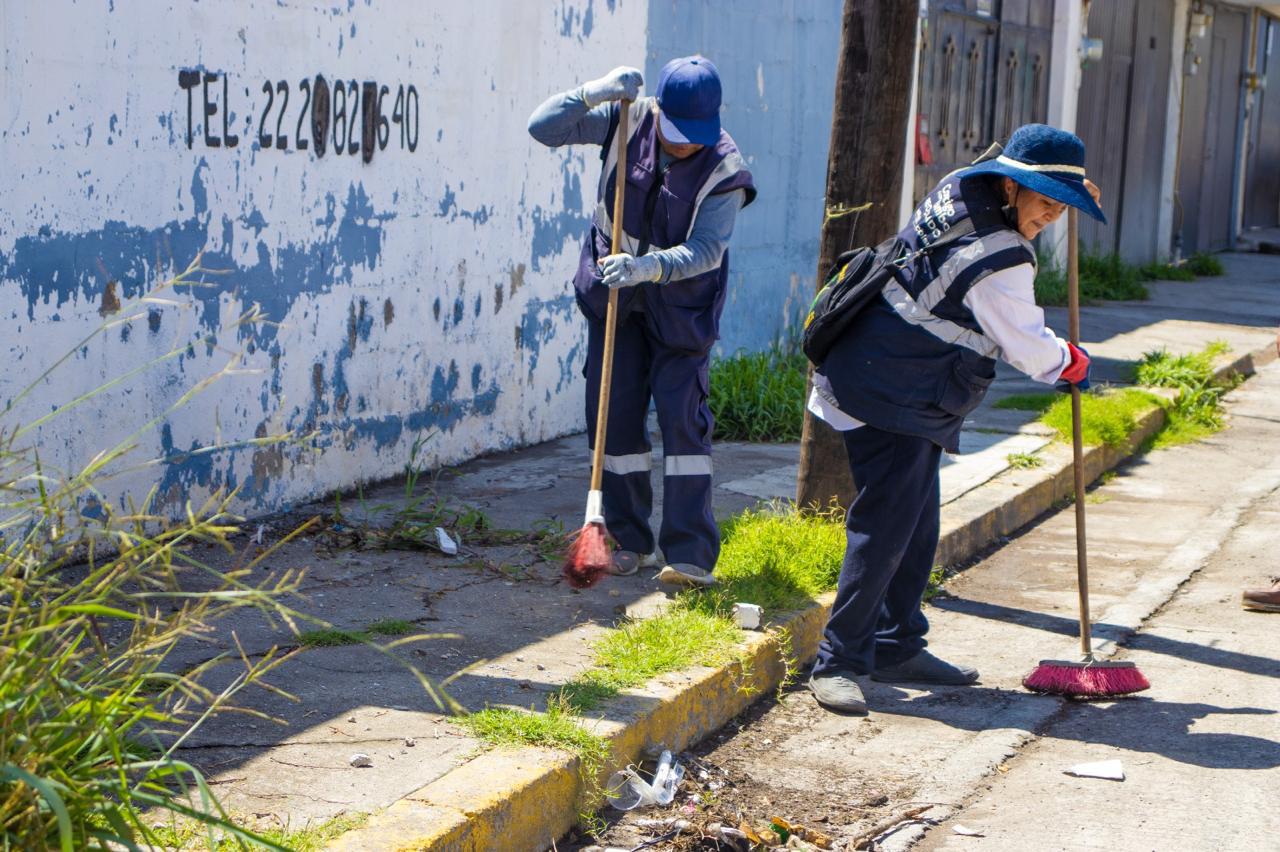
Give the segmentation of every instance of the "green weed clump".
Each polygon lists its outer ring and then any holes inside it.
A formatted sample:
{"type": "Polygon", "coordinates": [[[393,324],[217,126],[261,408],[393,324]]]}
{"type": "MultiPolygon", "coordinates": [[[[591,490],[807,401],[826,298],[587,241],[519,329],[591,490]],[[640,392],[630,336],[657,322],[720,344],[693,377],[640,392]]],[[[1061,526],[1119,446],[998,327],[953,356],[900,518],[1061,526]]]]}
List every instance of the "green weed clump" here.
{"type": "Polygon", "coordinates": [[[1172,404],[1167,405],[1167,424],[1153,440],[1153,446],[1157,448],[1198,440],[1222,429],[1224,425],[1221,403],[1226,393],[1239,384],[1241,377],[1234,375],[1221,379],[1215,376],[1214,361],[1230,349],[1224,341],[1215,341],[1199,352],[1174,356],[1162,349],[1146,353],[1135,369],[1135,381],[1144,385],[1177,389],[1178,394],[1172,404]]]}
{"type": "Polygon", "coordinates": [[[767,613],[795,609],[835,586],[842,562],[846,539],[843,512],[835,510],[818,513],[799,512],[791,505],[743,511],[722,525],[722,549],[715,573],[720,582],[710,590],[689,597],[690,605],[726,616],[736,601],[750,602],[763,606],[767,613]]]}
{"type": "Polygon", "coordinates": [[[1022,394],[1012,394],[996,401],[992,406],[997,409],[1044,412],[1060,399],[1060,394],[1054,393],[1024,393],[1022,394]]]}
{"type": "Polygon", "coordinates": [[[1205,252],[1200,252],[1191,256],[1186,262],[1187,268],[1197,276],[1208,277],[1220,276],[1225,273],[1225,269],[1221,261],[1216,255],[1205,252]]]}
{"type": "Polygon", "coordinates": [[[1177,265],[1166,263],[1150,263],[1139,267],[1139,275],[1145,280],[1191,281],[1195,279],[1197,274],[1188,265],[1177,265]]]}
{"type": "MultiPolygon", "coordinates": [[[[1138,268],[1126,262],[1116,253],[1102,254],[1082,250],[1079,255],[1079,276],[1080,298],[1082,302],[1105,300],[1145,300],[1150,296],[1138,268]]],[[[1036,301],[1042,305],[1066,305],[1068,300],[1067,271],[1060,266],[1052,255],[1042,251],[1038,256],[1038,269],[1034,285],[1036,301]]]]}
{"type": "Polygon", "coordinates": [[[803,423],[806,381],[808,363],[803,354],[776,348],[770,352],[742,353],[714,361],[710,371],[709,404],[715,421],[714,440],[727,441],[782,442],[799,440],[803,423]]]}
{"type": "Polygon", "coordinates": [[[1043,459],[1035,453],[1010,453],[1005,457],[1010,467],[1017,469],[1032,469],[1040,467],[1043,463],[1043,459]]]}

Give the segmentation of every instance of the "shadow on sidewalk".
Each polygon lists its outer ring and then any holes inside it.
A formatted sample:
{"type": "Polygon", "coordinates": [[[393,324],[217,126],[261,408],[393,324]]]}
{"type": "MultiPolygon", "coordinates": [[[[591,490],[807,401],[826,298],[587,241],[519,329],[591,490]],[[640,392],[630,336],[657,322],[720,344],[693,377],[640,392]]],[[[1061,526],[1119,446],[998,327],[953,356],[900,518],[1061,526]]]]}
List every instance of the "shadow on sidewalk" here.
{"type": "MultiPolygon", "coordinates": [[[[1132,637],[1127,646],[1147,652],[1165,655],[1216,668],[1230,669],[1250,674],[1280,679],[1280,660],[1217,648],[1202,644],[1177,640],[1140,632],[1132,637]]],[[[936,608],[982,618],[1010,623],[1071,637],[1078,636],[1079,622],[1074,619],[996,604],[960,598],[935,598],[930,604],[936,608]]],[[[1102,637],[1118,637],[1130,634],[1129,628],[1103,622],[1094,622],[1094,635],[1102,637]]]]}
{"type": "MultiPolygon", "coordinates": [[[[1214,715],[1275,715],[1277,710],[1251,707],[1226,708],[1211,704],[1171,702],[1137,696],[1109,702],[1068,701],[1069,712],[1053,723],[1050,731],[1039,733],[1059,739],[1110,746],[1131,751],[1156,754],[1181,763],[1213,769],[1267,770],[1280,766],[1280,742],[1242,734],[1192,731],[1193,723],[1214,715]]],[[[978,714],[971,711],[975,707],[1007,709],[1021,702],[1044,701],[1043,696],[980,686],[942,688],[915,697],[901,689],[875,683],[869,691],[873,713],[928,719],[965,730],[978,731],[989,729],[994,713],[978,714]]]]}

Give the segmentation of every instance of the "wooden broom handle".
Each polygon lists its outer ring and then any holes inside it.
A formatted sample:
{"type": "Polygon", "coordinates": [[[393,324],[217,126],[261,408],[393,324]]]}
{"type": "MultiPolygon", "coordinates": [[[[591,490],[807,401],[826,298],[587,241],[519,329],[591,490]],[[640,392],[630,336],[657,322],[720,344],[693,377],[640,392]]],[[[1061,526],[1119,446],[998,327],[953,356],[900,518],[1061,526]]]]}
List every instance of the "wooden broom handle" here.
{"type": "MultiPolygon", "coordinates": [[[[600,491],[602,487],[603,467],[616,332],[618,288],[610,288],[608,296],[597,419],[592,464],[591,491],[600,491]]],[[[624,193],[627,172],[626,157],[630,101],[625,99],[619,101],[619,120],[615,135],[617,146],[616,161],[615,192],[612,217],[611,254],[620,253],[622,246],[622,224],[624,212],[624,193]]]]}
{"type": "MultiPolygon", "coordinates": [[[[1087,559],[1085,509],[1085,482],[1083,458],[1081,391],[1076,384],[1071,384],[1073,464],[1075,505],[1077,564],[1080,622],[1080,642],[1082,654],[1091,657],[1090,618],[1087,559]]],[[[1067,258],[1069,337],[1071,344],[1078,347],[1080,343],[1078,244],[1078,216],[1076,208],[1068,208],[1067,258]]]]}

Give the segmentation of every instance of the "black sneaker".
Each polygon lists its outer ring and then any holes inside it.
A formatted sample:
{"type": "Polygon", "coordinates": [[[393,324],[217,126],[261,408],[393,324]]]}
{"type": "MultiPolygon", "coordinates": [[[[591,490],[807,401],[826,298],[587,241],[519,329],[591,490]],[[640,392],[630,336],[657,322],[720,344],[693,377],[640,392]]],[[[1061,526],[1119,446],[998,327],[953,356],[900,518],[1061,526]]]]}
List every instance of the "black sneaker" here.
{"type": "Polygon", "coordinates": [[[977,681],[980,675],[975,669],[946,662],[926,651],[922,651],[907,660],[894,665],[877,668],[871,674],[872,679],[879,682],[898,683],[921,683],[951,685],[968,685],[977,681]]]}

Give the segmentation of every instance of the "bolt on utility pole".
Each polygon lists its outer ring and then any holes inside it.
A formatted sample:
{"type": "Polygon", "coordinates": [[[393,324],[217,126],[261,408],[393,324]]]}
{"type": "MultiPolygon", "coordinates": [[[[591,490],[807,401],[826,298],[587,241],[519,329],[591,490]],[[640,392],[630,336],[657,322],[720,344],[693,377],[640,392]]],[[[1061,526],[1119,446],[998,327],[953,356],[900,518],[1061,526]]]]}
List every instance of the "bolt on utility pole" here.
{"type": "MultiPolygon", "coordinates": [[[[816,287],[821,288],[824,277],[840,253],[859,245],[876,245],[897,230],[920,0],[845,0],[836,82],[823,219],[816,287]]],[[[847,509],[854,495],[842,438],[838,433],[806,411],[803,428],[796,502],[802,507],[827,506],[833,499],[847,509]]]]}

